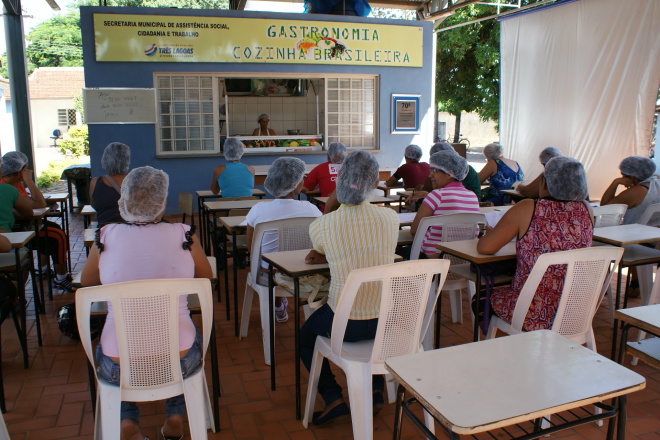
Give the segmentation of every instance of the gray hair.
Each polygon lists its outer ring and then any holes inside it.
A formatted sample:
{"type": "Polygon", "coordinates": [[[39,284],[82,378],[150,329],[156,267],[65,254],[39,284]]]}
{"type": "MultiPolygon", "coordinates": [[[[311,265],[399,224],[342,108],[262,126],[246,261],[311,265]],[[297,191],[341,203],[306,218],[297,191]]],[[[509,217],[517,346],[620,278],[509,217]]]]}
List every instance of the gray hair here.
{"type": "Polygon", "coordinates": [[[539,155],[539,161],[545,166],[548,162],[550,160],[555,157],[560,157],[564,155],[557,148],[553,147],[547,147],[541,151],[539,155]]]}
{"type": "Polygon", "coordinates": [[[404,151],[404,157],[412,160],[419,161],[423,154],[422,148],[417,145],[411,144],[406,147],[404,151]]]}
{"type": "Polygon", "coordinates": [[[235,161],[240,160],[244,153],[244,144],[237,138],[230,137],[225,140],[224,145],[224,153],[226,161],[235,161]]]}
{"type": "Polygon", "coordinates": [[[567,157],[562,155],[552,158],[546,163],[543,175],[545,179],[547,189],[551,196],[557,200],[564,201],[580,201],[585,200],[588,196],[588,190],[586,173],[582,163],[575,159],[567,157]]]}
{"type": "Polygon", "coordinates": [[[374,156],[370,153],[365,151],[358,150],[349,153],[343,163],[338,175],[336,185],[336,193],[339,204],[358,205],[362,203],[366,200],[368,195],[375,187],[378,181],[379,175],[379,165],[374,156]]]}
{"type": "Polygon", "coordinates": [[[641,156],[630,156],[622,160],[619,166],[620,171],[624,175],[636,177],[641,181],[646,180],[654,174],[656,170],[656,164],[652,159],[641,156]]]}
{"type": "Polygon", "coordinates": [[[119,211],[122,218],[128,222],[143,222],[147,223],[157,220],[159,215],[164,211],[167,199],[169,181],[169,177],[164,171],[147,166],[133,169],[125,178],[121,187],[121,196],[118,202],[119,211]]]}
{"type": "Polygon", "coordinates": [[[266,118],[270,120],[270,119],[269,115],[264,113],[264,114],[259,115],[258,119],[257,117],[257,122],[258,122],[265,117],[266,118]]]}
{"type": "Polygon", "coordinates": [[[440,142],[433,144],[433,145],[430,150],[429,154],[432,155],[438,152],[443,151],[455,151],[454,149],[449,143],[445,142],[440,142]]]}
{"type": "Polygon", "coordinates": [[[489,160],[493,160],[497,159],[502,156],[502,146],[498,143],[494,142],[487,145],[483,148],[483,155],[489,160]]]}
{"type": "Polygon", "coordinates": [[[267,191],[277,197],[283,197],[295,190],[304,177],[305,171],[305,164],[301,159],[293,157],[280,157],[273,162],[269,169],[264,184],[267,191]]]}
{"type": "Polygon", "coordinates": [[[340,142],[332,142],[328,149],[328,155],[332,163],[337,164],[341,164],[345,158],[347,154],[346,146],[340,142]]]}
{"type": "Polygon", "coordinates": [[[28,162],[28,158],[24,153],[17,151],[7,152],[3,157],[3,175],[9,175],[14,174],[19,172],[26,166],[28,162]]]}
{"type": "Polygon", "coordinates": [[[101,160],[101,166],[108,175],[125,174],[128,172],[130,161],[130,148],[125,144],[118,142],[109,143],[104,150],[101,160]]]}
{"type": "Polygon", "coordinates": [[[430,167],[440,170],[448,174],[457,181],[462,181],[467,175],[469,170],[467,161],[455,152],[445,151],[441,151],[431,155],[429,162],[430,167]]]}

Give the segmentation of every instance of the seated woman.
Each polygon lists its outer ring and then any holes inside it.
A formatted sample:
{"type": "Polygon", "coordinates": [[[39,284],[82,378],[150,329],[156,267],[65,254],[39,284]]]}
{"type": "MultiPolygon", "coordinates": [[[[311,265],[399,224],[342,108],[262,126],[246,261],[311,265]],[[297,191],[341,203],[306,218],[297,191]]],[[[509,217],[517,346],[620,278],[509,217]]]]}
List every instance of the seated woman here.
{"type": "MultiPolygon", "coordinates": [[[[28,198],[20,197],[18,190],[15,186],[7,184],[0,183],[0,232],[11,232],[15,222],[14,212],[21,216],[30,216],[32,213],[31,202],[28,198]]],[[[2,158],[0,155],[0,175],[2,175],[2,158]]]]}
{"type": "Polygon", "coordinates": [[[408,145],[404,151],[405,164],[399,167],[393,175],[386,181],[386,186],[395,186],[400,179],[403,179],[403,184],[404,188],[410,188],[421,189],[429,173],[429,165],[424,162],[419,162],[423,154],[422,149],[416,145],[408,145]]]}
{"type": "Polygon", "coordinates": [[[307,190],[312,191],[318,187],[321,197],[328,197],[335,189],[337,176],[342,163],[346,156],[346,147],[343,143],[337,142],[332,142],[328,148],[327,155],[328,161],[317,166],[308,174],[304,181],[304,187],[303,191],[307,190]]]}
{"type": "Polygon", "coordinates": [[[237,197],[247,197],[252,196],[252,191],[254,187],[254,179],[255,171],[253,167],[241,163],[240,160],[244,153],[244,146],[242,142],[236,138],[226,138],[224,145],[224,152],[227,163],[215,167],[210,188],[213,193],[217,194],[222,191],[222,198],[237,197]]]}
{"type": "MultiPolygon", "coordinates": [[[[481,201],[481,185],[478,174],[472,166],[468,164],[468,172],[466,176],[462,181],[464,187],[476,194],[478,201],[481,201]]],[[[414,194],[409,197],[405,202],[410,203],[424,198],[434,189],[432,183],[431,174],[429,174],[422,189],[418,191],[414,191],[414,194]]],[[[430,154],[431,156],[436,153],[442,151],[448,151],[456,153],[453,147],[448,142],[438,142],[433,145],[430,150],[430,154]]]]}
{"type": "Polygon", "coordinates": [[[655,162],[651,159],[640,156],[631,156],[622,160],[619,167],[622,177],[614,179],[601,198],[601,205],[614,204],[624,204],[628,206],[623,222],[625,224],[637,223],[649,205],[660,203],[660,180],[654,176],[656,169],[655,162]],[[626,188],[616,196],[616,191],[620,185],[626,188]]]}
{"type": "MultiPolygon", "coordinates": [[[[56,274],[53,283],[55,287],[65,292],[73,292],[72,277],[67,271],[67,257],[68,241],[64,232],[58,224],[48,221],[44,221],[44,227],[40,230],[38,243],[40,255],[42,273],[46,273],[50,266],[46,252],[46,248],[53,261],[53,265],[56,274]],[[46,247],[46,236],[48,241],[46,247]]],[[[32,178],[32,171],[27,168],[28,157],[20,152],[15,151],[6,153],[3,158],[2,177],[0,183],[5,183],[13,186],[18,190],[19,196],[31,209],[45,208],[47,204],[46,200],[32,178]]]]}
{"type": "MultiPolygon", "coordinates": [[[[542,173],[528,184],[522,183],[515,187],[517,191],[526,198],[532,198],[536,199],[539,198],[539,193],[542,177],[542,173]]],[[[539,155],[539,162],[545,167],[546,163],[551,159],[563,155],[556,147],[547,147],[541,151],[539,155]]]]}
{"type": "MultiPolygon", "coordinates": [[[[515,204],[501,219],[494,228],[487,228],[487,232],[478,242],[477,251],[484,254],[494,254],[514,238],[517,238],[516,250],[517,262],[515,274],[510,287],[496,288],[491,295],[491,309],[497,316],[510,323],[518,297],[538,257],[544,253],[585,248],[591,246],[593,227],[590,206],[585,202],[588,192],[585,170],[581,163],[574,159],[562,156],[551,159],[546,165],[540,189],[541,199],[525,199],[515,204]]],[[[539,285],[523,325],[524,330],[529,331],[551,328],[554,320],[562,291],[565,273],[565,268],[559,268],[546,273],[539,285]]]]}
{"type": "MultiPolygon", "coordinates": [[[[126,223],[105,225],[99,229],[96,244],[92,248],[82,272],[81,279],[82,286],[89,286],[147,279],[174,278],[212,278],[212,271],[204,252],[189,225],[162,223],[167,198],[169,176],[162,171],[147,166],[133,169],[124,179],[119,206],[120,213],[126,223]]],[[[196,371],[201,364],[202,338],[191,320],[187,305],[187,297],[181,295],[179,305],[179,344],[182,374],[186,377],[196,371]]],[[[119,384],[119,357],[113,308],[109,305],[105,324],[96,353],[98,367],[101,377],[109,383],[119,384]]],[[[166,419],[160,434],[165,438],[182,438],[184,429],[185,400],[183,394],[166,400],[165,405],[166,419]]],[[[140,410],[135,402],[121,402],[121,440],[145,440],[139,426],[140,410]]]]}
{"type": "Polygon", "coordinates": [[[130,148],[125,144],[118,142],[113,142],[106,146],[101,161],[101,165],[106,174],[105,176],[93,178],[90,183],[90,202],[92,206],[96,211],[96,215],[99,225],[103,225],[107,223],[123,222],[118,207],[118,202],[121,195],[121,185],[128,172],[130,161],[130,148]]]}
{"type": "MultiPolygon", "coordinates": [[[[325,262],[329,263],[331,278],[328,302],[311,315],[302,327],[300,335],[300,354],[306,369],[310,369],[317,335],[330,337],[334,315],[345,280],[351,270],[393,263],[398,234],[399,221],[397,215],[392,209],[376,206],[366,201],[372,190],[378,185],[379,165],[373,155],[364,151],[354,151],[347,156],[338,175],[336,192],[340,207],[335,211],[319,218],[310,225],[310,235],[314,248],[306,258],[306,263],[313,264],[325,262]]],[[[380,293],[376,282],[363,285],[357,297],[346,328],[345,340],[351,342],[375,338],[378,321],[380,293]]],[[[326,405],[322,412],[314,413],[312,422],[316,425],[321,425],[335,418],[349,414],[349,408],[343,399],[341,386],[337,384],[326,358],[323,363],[318,385],[318,390],[326,405]]],[[[374,412],[383,404],[384,381],[382,376],[373,376],[373,392],[374,412]]]]}
{"type": "MultiPolygon", "coordinates": [[[[246,218],[247,225],[246,234],[248,249],[252,249],[254,230],[259,223],[292,218],[307,217],[318,217],[322,215],[317,207],[307,201],[301,201],[296,199],[302,190],[305,171],[305,164],[302,160],[292,157],[280,157],[273,162],[269,169],[264,185],[267,191],[277,198],[269,203],[259,203],[251,208],[246,218]]],[[[278,251],[278,235],[276,231],[266,231],[263,236],[261,247],[261,254],[278,251]]],[[[287,306],[289,301],[283,297],[278,297],[276,304],[276,318],[278,322],[285,322],[288,318],[287,306]]],[[[261,260],[261,270],[257,279],[257,283],[268,286],[268,265],[261,260]]],[[[253,256],[253,258],[261,258],[259,256],[253,256]]]]}
{"type": "Polygon", "coordinates": [[[489,178],[490,185],[482,195],[482,201],[487,202],[493,202],[495,206],[500,206],[504,204],[504,195],[499,192],[502,190],[510,189],[515,182],[524,180],[524,174],[517,162],[503,157],[502,146],[498,143],[491,143],[484,147],[483,154],[488,161],[484,167],[479,173],[479,179],[482,184],[489,178]]]}
{"type": "MultiPolygon", "coordinates": [[[[462,181],[468,173],[468,162],[453,151],[441,151],[431,155],[430,162],[432,183],[434,190],[425,197],[413,221],[410,231],[413,237],[416,233],[420,222],[425,217],[458,213],[479,213],[479,203],[475,194],[464,187],[462,181]]],[[[421,250],[429,258],[438,258],[438,251],[435,245],[442,241],[442,226],[432,226],[426,231],[421,250]]]]}

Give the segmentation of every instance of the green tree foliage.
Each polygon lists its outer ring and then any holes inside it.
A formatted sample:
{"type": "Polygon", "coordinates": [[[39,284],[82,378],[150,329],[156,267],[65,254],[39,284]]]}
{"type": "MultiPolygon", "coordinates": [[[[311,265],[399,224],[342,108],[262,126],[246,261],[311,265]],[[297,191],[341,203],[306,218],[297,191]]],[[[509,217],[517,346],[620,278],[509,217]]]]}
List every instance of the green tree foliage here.
{"type": "MultiPolygon", "coordinates": [[[[0,58],[0,64],[1,62],[0,71],[0,76],[3,78],[7,79],[8,77],[8,68],[7,55],[5,51],[0,58]]],[[[28,75],[37,67],[28,59],[27,62],[27,67],[28,75]]]]}
{"type": "Polygon", "coordinates": [[[37,67],[61,67],[82,66],[82,40],[80,28],[80,18],[77,12],[72,11],[65,15],[55,16],[37,25],[25,38],[29,43],[26,48],[26,57],[37,67]]]}
{"type": "MultiPolygon", "coordinates": [[[[438,33],[437,42],[436,100],[441,110],[457,116],[456,135],[460,132],[460,113],[465,112],[477,112],[484,121],[489,120],[497,122],[499,115],[499,23],[493,20],[486,20],[481,22],[438,33]]],[[[471,5],[460,9],[441,24],[443,28],[494,14],[492,6],[471,5]]]]}

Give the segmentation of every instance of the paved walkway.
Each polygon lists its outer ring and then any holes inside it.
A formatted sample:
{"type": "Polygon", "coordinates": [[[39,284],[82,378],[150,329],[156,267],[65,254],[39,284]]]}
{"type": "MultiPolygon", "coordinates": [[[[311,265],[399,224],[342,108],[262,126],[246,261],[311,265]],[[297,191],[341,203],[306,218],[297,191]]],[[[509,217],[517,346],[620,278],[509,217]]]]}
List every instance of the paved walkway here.
{"type": "MultiPolygon", "coordinates": [[[[41,316],[45,342],[38,348],[31,303],[28,308],[30,368],[23,369],[21,352],[11,320],[4,321],[1,334],[3,375],[8,412],[4,415],[12,439],[93,439],[92,407],[87,382],[86,358],[80,343],[63,336],[58,329],[55,315],[58,308],[73,301],[74,294],[58,293],[46,305],[46,314],[41,316]]],[[[248,338],[239,341],[234,335],[233,322],[225,320],[225,304],[216,302],[214,307],[220,369],[221,396],[220,400],[221,432],[209,433],[209,439],[329,439],[352,438],[350,419],[325,427],[306,429],[295,419],[294,402],[294,341],[293,320],[277,325],[276,338],[278,386],[277,391],[271,391],[269,385],[269,368],[263,363],[258,304],[254,301],[248,338]]],[[[647,388],[629,397],[628,440],[660,440],[660,372],[640,363],[634,370],[648,378],[647,388]]],[[[447,346],[466,343],[472,339],[468,304],[464,298],[464,325],[450,324],[448,299],[444,295],[441,346],[447,346]]],[[[145,434],[154,440],[164,419],[164,410],[161,402],[141,405],[143,413],[142,424],[145,434]]],[[[82,219],[79,214],[71,217],[72,262],[75,273],[82,268],[86,259],[82,239],[82,219]]],[[[599,351],[605,354],[610,350],[611,328],[609,324],[609,312],[605,303],[597,315],[595,325],[599,351]]],[[[394,405],[386,405],[374,420],[374,439],[389,439],[392,435],[394,405]]],[[[552,437],[574,440],[605,439],[605,429],[592,424],[566,431],[552,437]]],[[[404,421],[404,438],[422,438],[408,421],[404,421]]],[[[247,270],[239,270],[239,291],[241,300],[247,270]]],[[[303,368],[303,397],[306,389],[307,375],[303,368]]],[[[210,363],[207,358],[207,375],[210,375],[210,363]]],[[[488,368],[488,362],[484,360],[483,368],[488,368]]]]}

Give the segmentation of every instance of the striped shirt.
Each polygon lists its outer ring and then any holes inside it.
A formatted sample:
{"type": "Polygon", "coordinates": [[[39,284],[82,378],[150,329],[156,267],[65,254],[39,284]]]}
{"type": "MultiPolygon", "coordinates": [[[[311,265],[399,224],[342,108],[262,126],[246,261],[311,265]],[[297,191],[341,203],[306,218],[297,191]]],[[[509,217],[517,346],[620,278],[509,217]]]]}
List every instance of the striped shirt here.
{"type": "MultiPolygon", "coordinates": [[[[434,216],[458,213],[479,213],[479,203],[475,194],[471,191],[466,189],[461,182],[455,181],[448,184],[444,187],[433,191],[424,199],[423,204],[432,210],[434,216]]],[[[428,229],[424,238],[421,250],[426,254],[438,254],[436,244],[442,241],[442,226],[433,226],[428,229]]]]}
{"type": "MultiPolygon", "coordinates": [[[[399,222],[396,212],[392,209],[375,206],[366,202],[359,205],[341,205],[337,211],[319,217],[310,226],[310,235],[315,251],[325,255],[329,265],[332,278],[329,293],[328,303],[334,312],[346,279],[351,270],[393,263],[398,236],[399,222]]],[[[374,319],[378,317],[380,301],[380,282],[371,282],[363,285],[357,295],[350,318],[354,320],[374,319]]]]}

